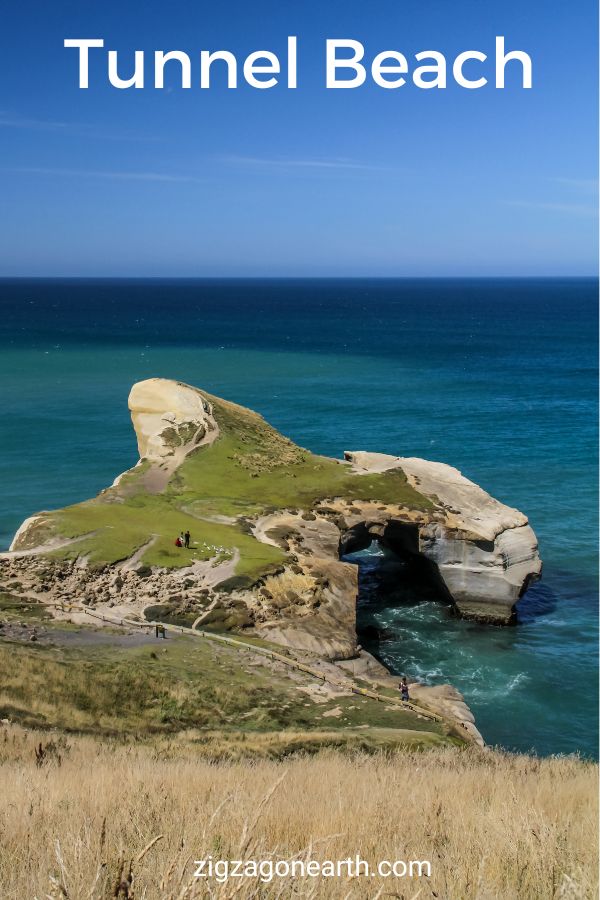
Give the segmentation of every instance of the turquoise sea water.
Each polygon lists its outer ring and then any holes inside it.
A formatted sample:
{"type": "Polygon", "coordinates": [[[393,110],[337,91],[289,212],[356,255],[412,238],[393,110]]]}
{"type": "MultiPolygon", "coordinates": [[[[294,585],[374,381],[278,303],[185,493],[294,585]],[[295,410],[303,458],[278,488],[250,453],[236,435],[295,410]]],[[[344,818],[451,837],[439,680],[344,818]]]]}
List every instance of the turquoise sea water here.
{"type": "Polygon", "coordinates": [[[402,593],[383,597],[372,568],[377,556],[363,559],[360,617],[380,628],[379,654],[393,670],[434,682],[450,681],[464,693],[488,742],[544,754],[575,751],[597,755],[597,528],[596,499],[597,401],[596,397],[597,285],[594,280],[438,280],[272,281],[0,281],[0,367],[4,399],[0,430],[0,541],[4,547],[25,515],[90,497],[136,460],[136,450],[125,401],[133,381],[156,375],[184,380],[259,410],[275,426],[311,450],[340,457],[344,449],[369,449],[449,462],[504,501],[527,512],[539,539],[545,574],[519,604],[519,624],[513,628],[484,627],[453,619],[438,598],[402,593]]]}

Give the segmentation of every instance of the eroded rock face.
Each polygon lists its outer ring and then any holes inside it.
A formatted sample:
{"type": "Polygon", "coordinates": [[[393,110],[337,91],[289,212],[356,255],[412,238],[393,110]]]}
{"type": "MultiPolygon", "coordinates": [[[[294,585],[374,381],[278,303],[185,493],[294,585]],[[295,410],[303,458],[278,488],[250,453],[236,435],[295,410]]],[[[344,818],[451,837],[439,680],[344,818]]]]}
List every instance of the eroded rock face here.
{"type": "Polygon", "coordinates": [[[140,458],[156,462],[172,457],[183,450],[184,457],[191,448],[207,442],[207,436],[213,440],[219,432],[209,403],[198,390],[182,383],[160,378],[152,378],[132,385],[128,403],[137,439],[140,458]]]}
{"type": "Polygon", "coordinates": [[[421,459],[396,457],[358,451],[344,454],[359,473],[381,472],[396,468],[402,469],[412,485],[435,502],[444,513],[443,520],[421,522],[418,527],[418,552],[435,565],[444,585],[462,616],[484,622],[507,624],[513,620],[515,605],[529,585],[540,577],[542,568],[536,537],[524,514],[499,502],[451,466],[421,459]]]}

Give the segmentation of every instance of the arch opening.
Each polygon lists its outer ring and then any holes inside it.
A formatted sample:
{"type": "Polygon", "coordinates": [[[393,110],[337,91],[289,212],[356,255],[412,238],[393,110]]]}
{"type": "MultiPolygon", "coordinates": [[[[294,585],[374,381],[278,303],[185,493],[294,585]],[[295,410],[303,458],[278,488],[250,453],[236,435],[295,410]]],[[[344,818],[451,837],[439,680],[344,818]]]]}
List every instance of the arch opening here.
{"type": "Polygon", "coordinates": [[[383,661],[385,644],[396,637],[393,626],[384,624],[391,617],[402,617],[402,610],[412,610],[424,603],[435,603],[446,608],[449,614],[454,614],[455,606],[435,564],[420,553],[418,525],[390,522],[384,525],[361,523],[344,534],[340,542],[340,560],[358,565],[358,590],[356,612],[356,627],[358,642],[364,649],[383,661]]]}

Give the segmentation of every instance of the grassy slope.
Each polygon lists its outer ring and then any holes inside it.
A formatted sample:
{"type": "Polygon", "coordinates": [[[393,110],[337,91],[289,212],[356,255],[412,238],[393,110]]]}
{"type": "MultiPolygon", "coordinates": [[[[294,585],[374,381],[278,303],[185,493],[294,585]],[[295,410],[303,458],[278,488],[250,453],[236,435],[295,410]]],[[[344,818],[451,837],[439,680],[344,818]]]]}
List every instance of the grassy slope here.
{"type": "Polygon", "coordinates": [[[145,640],[141,645],[121,630],[83,628],[45,620],[43,610],[35,604],[0,594],[0,618],[7,623],[26,622],[40,626],[38,642],[18,641],[8,625],[3,630],[13,638],[0,640],[0,718],[6,717],[31,727],[54,727],[81,732],[148,735],[179,732],[192,729],[219,742],[231,739],[234,747],[246,736],[287,732],[281,747],[329,743],[342,744],[353,738],[366,748],[402,743],[423,746],[447,741],[443,728],[408,711],[390,707],[369,698],[348,696],[326,698],[326,702],[316,703],[302,688],[315,685],[315,679],[273,663],[249,651],[182,636],[145,640]],[[340,709],[341,715],[329,716],[323,713],[340,709]]]}
{"type": "Polygon", "coordinates": [[[412,488],[399,470],[372,476],[355,476],[346,466],[298,447],[274,430],[256,413],[210,396],[221,434],[213,445],[198,450],[187,459],[161,494],[149,494],[143,486],[144,466],[129,472],[116,489],[110,489],[95,499],[64,509],[52,515],[50,522],[53,532],[65,537],[90,536],[55,553],[64,556],[89,554],[91,564],[111,563],[129,556],[156,534],[155,543],[143,554],[143,562],[149,565],[172,567],[189,565],[192,559],[227,558],[240,551],[235,574],[257,577],[283,560],[282,551],[256,541],[240,523],[224,524],[206,520],[218,516],[236,517],[257,515],[267,510],[290,508],[309,508],[318,500],[337,497],[395,503],[418,509],[430,508],[432,503],[412,488]],[[190,551],[181,551],[173,545],[176,534],[185,529],[190,529],[195,546],[190,551]]]}

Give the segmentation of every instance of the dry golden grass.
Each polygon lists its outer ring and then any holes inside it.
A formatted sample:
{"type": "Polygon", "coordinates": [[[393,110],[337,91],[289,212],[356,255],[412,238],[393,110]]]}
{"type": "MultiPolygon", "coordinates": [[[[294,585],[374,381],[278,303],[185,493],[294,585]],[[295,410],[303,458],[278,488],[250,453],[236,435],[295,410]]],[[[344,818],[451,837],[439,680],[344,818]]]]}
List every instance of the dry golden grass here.
{"type": "Polygon", "coordinates": [[[387,897],[456,900],[503,898],[591,898],[596,896],[596,826],[597,766],[572,758],[544,759],[446,748],[391,756],[343,755],[335,752],[284,761],[212,763],[199,757],[193,743],[160,741],[128,745],[82,737],[72,738],[10,726],[0,733],[3,802],[0,806],[0,878],[2,900],[13,898],[136,898],[181,900],[191,897],[241,898],[260,897],[366,898],[387,897]],[[210,856],[225,859],[342,859],[357,854],[371,863],[384,859],[431,860],[431,878],[311,879],[260,884],[257,879],[234,880],[222,885],[193,879],[194,860],[210,856]],[[36,759],[35,746],[43,744],[41,759],[36,759]]]}
{"type": "Polygon", "coordinates": [[[264,581],[264,589],[271,595],[273,604],[280,607],[289,605],[294,602],[294,597],[305,598],[313,594],[315,589],[316,584],[315,580],[312,576],[302,573],[296,573],[288,569],[279,575],[267,577],[264,581]]]}

